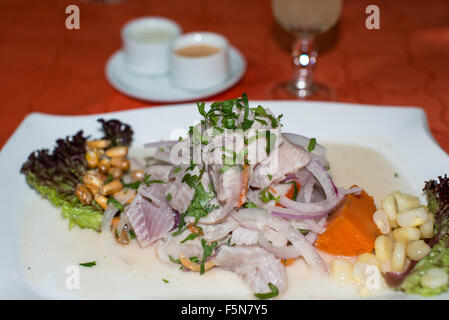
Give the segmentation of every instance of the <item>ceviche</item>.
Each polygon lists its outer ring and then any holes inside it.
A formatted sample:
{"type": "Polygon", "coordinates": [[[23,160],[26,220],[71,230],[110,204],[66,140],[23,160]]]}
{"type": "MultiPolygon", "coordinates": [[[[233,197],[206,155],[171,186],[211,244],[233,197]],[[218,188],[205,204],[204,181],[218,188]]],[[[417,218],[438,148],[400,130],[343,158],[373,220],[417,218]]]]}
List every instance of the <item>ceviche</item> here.
{"type": "Polygon", "coordinates": [[[299,259],[304,260],[312,272],[342,283],[351,282],[360,285],[360,295],[369,295],[385,286],[410,294],[429,296],[447,291],[449,280],[449,179],[445,176],[425,183],[424,190],[428,203],[424,204],[415,196],[397,190],[382,199],[380,207],[376,207],[373,197],[355,180],[351,188],[344,188],[335,184],[329,172],[330,164],[326,157],[327,150],[314,139],[282,131],[282,115],[276,115],[264,106],[251,106],[245,93],[240,98],[206,104],[196,103],[202,119],[199,123],[189,127],[186,135],[174,140],[149,142],[145,146],[149,153],[145,158],[130,157],[128,153],[134,134],[131,126],[115,119],[109,120],[99,119],[104,136],[97,138],[86,137],[82,131],[63,139],[57,139],[55,150],[42,149],[31,153],[21,170],[30,186],[60,209],[71,227],[89,228],[99,232],[112,232],[117,242],[124,246],[135,240],[142,247],[153,247],[158,258],[168,264],[175,264],[187,272],[206,273],[213,268],[221,268],[235,273],[248,285],[257,299],[280,298],[288,285],[302,285],[289,283],[286,270],[299,259]],[[322,255],[333,256],[332,262],[326,262],[322,255]]]}

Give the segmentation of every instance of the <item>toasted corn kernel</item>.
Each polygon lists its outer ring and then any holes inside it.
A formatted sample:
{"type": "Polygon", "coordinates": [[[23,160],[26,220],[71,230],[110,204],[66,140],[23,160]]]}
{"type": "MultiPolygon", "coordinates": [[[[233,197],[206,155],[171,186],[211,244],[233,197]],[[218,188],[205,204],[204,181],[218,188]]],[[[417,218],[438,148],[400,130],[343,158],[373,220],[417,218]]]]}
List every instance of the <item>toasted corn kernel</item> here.
{"type": "Polygon", "coordinates": [[[130,161],[127,159],[123,157],[116,157],[118,158],[113,158],[110,160],[110,164],[114,167],[121,169],[121,170],[125,171],[129,170],[130,166],[130,161]]]}
{"type": "Polygon", "coordinates": [[[112,143],[108,140],[104,139],[101,139],[97,140],[92,140],[87,142],[87,144],[90,148],[97,149],[103,149],[108,148],[111,144],[112,143]]]}
{"type": "Polygon", "coordinates": [[[93,197],[92,193],[89,188],[88,188],[84,185],[78,185],[75,192],[77,197],[80,201],[82,204],[87,205],[92,203],[93,197]]]}
{"type": "Polygon", "coordinates": [[[94,199],[96,203],[98,203],[105,211],[107,207],[107,204],[108,198],[100,194],[96,194],[94,199]]]}
{"type": "Polygon", "coordinates": [[[120,179],[123,175],[123,171],[120,169],[115,167],[111,167],[108,171],[108,175],[110,175],[115,179],[120,179]]]}
{"type": "Polygon", "coordinates": [[[123,187],[122,183],[118,180],[114,180],[102,186],[100,193],[103,195],[110,195],[115,193],[121,190],[123,187]]]}
{"type": "Polygon", "coordinates": [[[118,146],[109,149],[105,151],[106,156],[110,157],[111,158],[120,157],[124,157],[126,156],[128,152],[128,148],[124,146],[118,146]]]}
{"type": "Polygon", "coordinates": [[[110,160],[107,158],[103,158],[99,161],[98,168],[99,172],[101,172],[103,174],[108,174],[108,172],[110,168],[110,160]]]}
{"type": "Polygon", "coordinates": [[[137,169],[139,170],[134,170],[131,172],[131,176],[133,180],[137,181],[138,180],[142,181],[144,179],[145,175],[145,173],[143,169],[137,169]]]}
{"type": "Polygon", "coordinates": [[[87,171],[83,176],[83,180],[84,184],[89,185],[100,187],[104,184],[103,183],[104,180],[102,175],[94,171],[87,171]]]}
{"type": "Polygon", "coordinates": [[[92,169],[97,167],[99,162],[98,154],[94,151],[88,151],[85,156],[87,163],[88,167],[92,169]]]}

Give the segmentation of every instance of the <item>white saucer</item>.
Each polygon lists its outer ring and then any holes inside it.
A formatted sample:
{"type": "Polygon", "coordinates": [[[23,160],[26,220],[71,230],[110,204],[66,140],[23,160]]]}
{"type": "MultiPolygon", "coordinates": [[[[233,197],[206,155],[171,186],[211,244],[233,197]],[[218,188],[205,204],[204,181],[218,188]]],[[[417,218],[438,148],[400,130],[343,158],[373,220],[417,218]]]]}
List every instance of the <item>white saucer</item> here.
{"type": "Polygon", "coordinates": [[[111,85],[116,89],[121,92],[132,97],[147,101],[174,102],[187,101],[205,98],[221,92],[231,87],[241,79],[246,70],[246,62],[242,54],[236,48],[231,47],[229,51],[230,61],[230,74],[228,78],[219,85],[207,89],[195,90],[191,90],[178,87],[172,84],[168,74],[155,77],[137,75],[130,72],[127,68],[124,62],[124,52],[120,50],[113,54],[106,64],[106,76],[111,85]]]}

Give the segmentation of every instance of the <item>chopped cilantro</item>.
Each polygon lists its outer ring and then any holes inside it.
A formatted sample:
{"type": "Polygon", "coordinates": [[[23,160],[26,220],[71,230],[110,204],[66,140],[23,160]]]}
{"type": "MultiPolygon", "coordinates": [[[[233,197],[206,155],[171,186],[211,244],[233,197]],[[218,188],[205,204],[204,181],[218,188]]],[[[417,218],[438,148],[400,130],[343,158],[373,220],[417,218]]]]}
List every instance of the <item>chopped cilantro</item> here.
{"type": "Polygon", "coordinates": [[[104,182],[104,184],[106,184],[112,181],[114,178],[111,174],[109,174],[104,182]]]}
{"type": "Polygon", "coordinates": [[[181,264],[181,263],[180,259],[174,259],[171,255],[167,256],[169,257],[170,261],[177,264],[181,264]]]}
{"type": "Polygon", "coordinates": [[[165,283],[169,283],[169,280],[163,279],[161,280],[165,283]]]}
{"type": "Polygon", "coordinates": [[[172,197],[171,193],[168,193],[166,196],[166,200],[169,201],[171,201],[173,197],[172,197]]]}
{"type": "Polygon", "coordinates": [[[146,186],[150,186],[150,184],[155,183],[165,183],[164,181],[160,180],[150,180],[151,175],[149,174],[145,174],[143,182],[144,182],[146,186]]]}
{"type": "Polygon", "coordinates": [[[181,172],[181,167],[178,166],[174,168],[174,173],[177,174],[180,170],[181,172]]]}
{"type": "Polygon", "coordinates": [[[112,196],[111,195],[107,201],[107,204],[114,205],[119,211],[123,211],[124,209],[123,205],[112,196]]]}
{"type": "Polygon", "coordinates": [[[242,206],[244,208],[260,208],[257,205],[250,201],[249,202],[245,202],[242,206]]]}
{"type": "Polygon", "coordinates": [[[200,261],[198,257],[196,256],[191,256],[193,257],[189,257],[189,260],[195,263],[199,263],[200,261]]]}
{"type": "Polygon", "coordinates": [[[201,244],[204,250],[203,255],[201,262],[200,269],[200,274],[204,274],[205,272],[205,268],[204,263],[208,257],[210,257],[213,251],[217,245],[217,243],[216,241],[211,244],[212,245],[207,245],[207,243],[205,239],[201,239],[201,244]]]}
{"type": "Polygon", "coordinates": [[[136,237],[136,236],[135,232],[131,229],[129,229],[129,234],[131,239],[135,239],[136,237]]]}
{"type": "Polygon", "coordinates": [[[127,184],[122,181],[121,181],[124,187],[130,188],[136,190],[138,189],[142,181],[138,180],[132,183],[127,184]]]}
{"type": "Polygon", "coordinates": [[[86,267],[92,267],[96,265],[96,261],[91,261],[93,262],[79,263],[79,265],[86,267]]]}
{"type": "Polygon", "coordinates": [[[193,233],[189,234],[186,238],[181,241],[181,243],[185,243],[187,241],[192,240],[199,236],[199,233],[193,233]]]}
{"type": "Polygon", "coordinates": [[[314,150],[316,145],[316,138],[311,138],[308,145],[308,152],[310,152],[314,150]]]}
{"type": "Polygon", "coordinates": [[[271,291],[272,292],[264,293],[258,293],[254,294],[255,297],[259,299],[269,299],[278,296],[279,292],[278,288],[272,283],[270,282],[268,285],[271,291]]]}

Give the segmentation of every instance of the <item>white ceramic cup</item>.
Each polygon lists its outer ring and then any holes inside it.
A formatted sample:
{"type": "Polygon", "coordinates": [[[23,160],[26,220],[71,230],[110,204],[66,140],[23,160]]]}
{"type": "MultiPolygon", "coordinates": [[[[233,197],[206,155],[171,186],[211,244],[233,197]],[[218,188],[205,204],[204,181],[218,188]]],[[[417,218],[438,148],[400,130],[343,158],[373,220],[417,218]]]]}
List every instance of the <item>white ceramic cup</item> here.
{"type": "Polygon", "coordinates": [[[129,70],[135,73],[145,75],[161,75],[168,72],[169,64],[170,47],[172,43],[182,32],[180,26],[175,22],[169,19],[161,17],[145,17],[132,20],[123,26],[121,33],[125,58],[125,63],[129,70]]]}
{"type": "Polygon", "coordinates": [[[192,32],[184,35],[175,40],[172,45],[170,57],[170,73],[172,82],[178,86],[189,89],[204,89],[216,86],[222,82],[228,77],[229,71],[229,45],[227,39],[219,34],[208,32],[192,32]],[[208,55],[192,57],[178,54],[177,51],[180,49],[197,45],[207,45],[219,48],[218,52],[208,55]]]}

